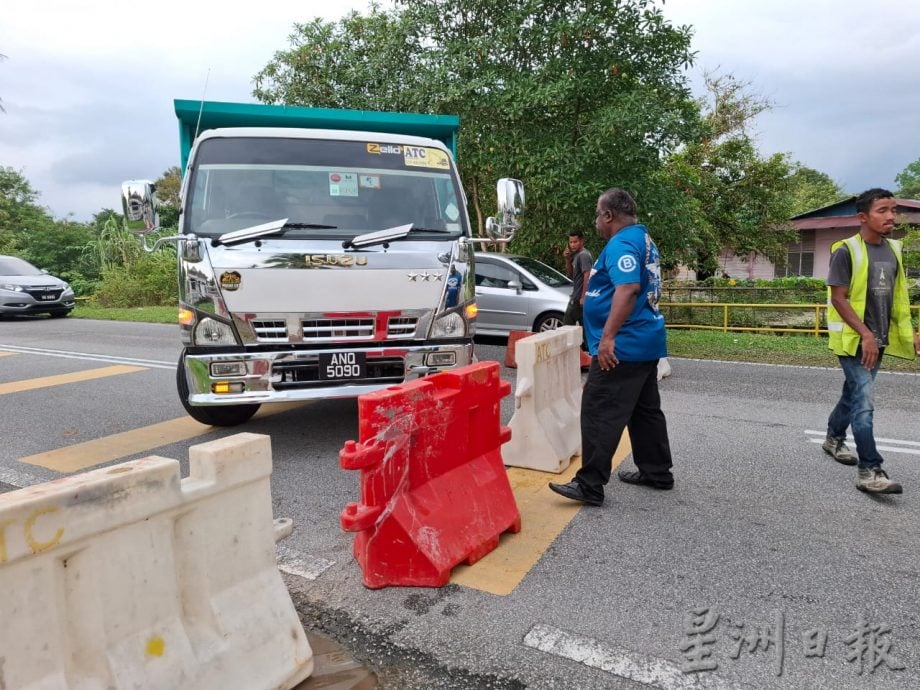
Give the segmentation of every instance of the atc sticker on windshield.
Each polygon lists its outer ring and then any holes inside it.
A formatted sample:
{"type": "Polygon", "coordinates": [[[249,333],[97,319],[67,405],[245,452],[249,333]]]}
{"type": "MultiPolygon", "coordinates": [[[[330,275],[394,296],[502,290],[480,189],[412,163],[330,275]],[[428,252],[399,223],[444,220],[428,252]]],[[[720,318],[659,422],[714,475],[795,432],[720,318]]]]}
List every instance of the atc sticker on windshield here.
{"type": "Polygon", "coordinates": [[[443,170],[448,170],[450,166],[447,153],[437,148],[425,147],[417,147],[403,146],[404,160],[406,166],[431,168],[443,170]]]}
{"type": "Polygon", "coordinates": [[[329,196],[358,197],[358,177],[356,173],[338,172],[329,172],[329,196]]]}

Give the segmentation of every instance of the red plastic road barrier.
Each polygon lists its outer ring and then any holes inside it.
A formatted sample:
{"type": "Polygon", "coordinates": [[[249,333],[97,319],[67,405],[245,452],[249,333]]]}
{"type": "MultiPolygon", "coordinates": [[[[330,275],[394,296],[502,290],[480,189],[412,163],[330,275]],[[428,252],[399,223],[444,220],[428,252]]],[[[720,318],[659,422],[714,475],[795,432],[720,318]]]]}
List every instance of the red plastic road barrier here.
{"type": "Polygon", "coordinates": [[[530,331],[510,331],[508,337],[504,365],[509,368],[517,368],[515,356],[515,345],[518,340],[534,334],[530,331]]]}
{"type": "Polygon", "coordinates": [[[510,439],[510,429],[500,426],[500,400],[510,393],[510,383],[500,380],[498,362],[481,362],[358,397],[360,442],[347,441],[340,453],[341,468],[360,470],[361,501],[347,504],[341,515],[341,526],[355,533],[354,554],[364,573],[364,584],[371,589],[389,586],[441,586],[448,583],[451,569],[460,563],[473,564],[498,545],[502,532],[520,532],[520,517],[502,460],[500,446],[510,439]]]}

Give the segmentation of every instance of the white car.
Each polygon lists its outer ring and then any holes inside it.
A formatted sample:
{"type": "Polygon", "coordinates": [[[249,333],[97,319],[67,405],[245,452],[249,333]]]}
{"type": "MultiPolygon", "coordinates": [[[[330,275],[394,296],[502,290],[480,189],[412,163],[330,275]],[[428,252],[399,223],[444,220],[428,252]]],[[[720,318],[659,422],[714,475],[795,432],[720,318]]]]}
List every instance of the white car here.
{"type": "Polygon", "coordinates": [[[475,289],[478,312],[476,323],[476,334],[507,336],[510,331],[532,331],[537,332],[555,329],[562,325],[563,317],[571,295],[573,284],[571,280],[555,269],[537,260],[527,257],[495,253],[477,252],[475,256],[475,289]]]}
{"type": "Polygon", "coordinates": [[[0,318],[7,315],[46,313],[53,317],[63,317],[71,312],[75,304],[74,292],[68,283],[37,268],[28,262],[16,257],[0,255],[0,318]]]}

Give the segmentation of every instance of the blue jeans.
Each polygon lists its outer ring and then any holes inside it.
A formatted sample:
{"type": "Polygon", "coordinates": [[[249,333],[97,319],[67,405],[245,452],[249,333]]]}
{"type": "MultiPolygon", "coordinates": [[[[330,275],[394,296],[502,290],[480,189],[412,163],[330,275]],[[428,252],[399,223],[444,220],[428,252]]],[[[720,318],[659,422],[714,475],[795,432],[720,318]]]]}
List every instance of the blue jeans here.
{"type": "Polygon", "coordinates": [[[858,349],[855,356],[838,356],[845,378],[842,394],[828,420],[828,436],[836,439],[845,438],[847,426],[851,426],[855,440],[859,468],[878,468],[884,462],[876,447],[873,429],[874,399],[874,383],[882,358],[881,352],[874,368],[870,372],[861,363],[861,353],[858,349]]]}

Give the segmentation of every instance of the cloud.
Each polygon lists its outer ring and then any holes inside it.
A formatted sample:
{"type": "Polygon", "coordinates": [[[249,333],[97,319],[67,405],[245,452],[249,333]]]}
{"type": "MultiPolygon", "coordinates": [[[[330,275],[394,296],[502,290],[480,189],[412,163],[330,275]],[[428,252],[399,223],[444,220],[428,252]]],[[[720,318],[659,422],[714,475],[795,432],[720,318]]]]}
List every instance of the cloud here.
{"type": "MultiPolygon", "coordinates": [[[[6,0],[0,21],[0,52],[9,57],[0,63],[0,94],[7,112],[0,115],[0,165],[21,169],[55,215],[88,219],[102,208],[120,204],[120,182],[127,178],[156,177],[178,161],[178,134],[171,101],[176,98],[251,102],[252,77],[280,50],[288,48],[293,25],[319,16],[335,20],[351,10],[367,11],[368,0],[275,0],[256,16],[251,6],[206,0],[162,0],[141,10],[120,0],[6,0]]],[[[873,185],[894,186],[894,176],[920,155],[920,136],[915,117],[920,108],[920,3],[879,0],[870,6],[858,0],[774,0],[758,3],[729,0],[667,0],[663,5],[664,16],[676,24],[692,24],[697,58],[691,79],[699,93],[702,70],[719,68],[751,83],[754,91],[774,101],[776,108],[757,119],[761,153],[788,152],[792,158],[830,175],[851,192],[873,185]]]]}

